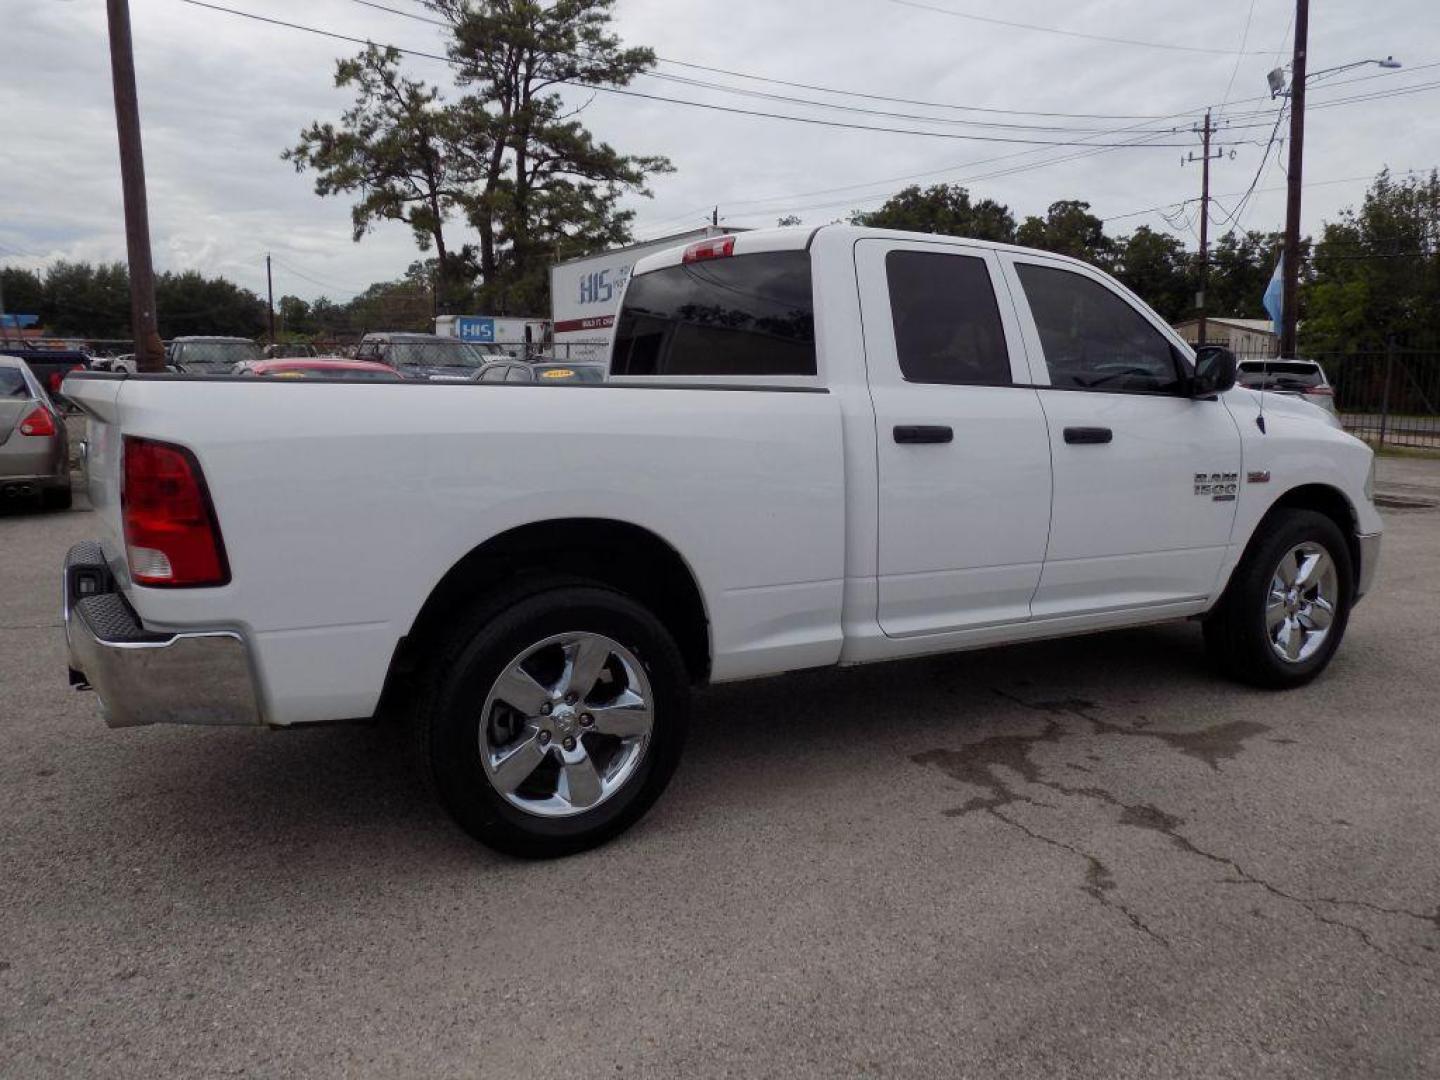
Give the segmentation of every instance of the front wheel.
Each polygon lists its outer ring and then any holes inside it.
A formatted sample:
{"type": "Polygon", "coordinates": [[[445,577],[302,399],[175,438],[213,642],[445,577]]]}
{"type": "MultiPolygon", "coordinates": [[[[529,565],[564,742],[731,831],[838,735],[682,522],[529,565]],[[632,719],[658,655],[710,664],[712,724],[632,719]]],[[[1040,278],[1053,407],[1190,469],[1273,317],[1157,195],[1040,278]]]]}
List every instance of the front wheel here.
{"type": "Polygon", "coordinates": [[[497,850],[525,857],[552,857],[577,852],[604,842],[633,824],[662,793],[677,765],[688,721],[688,685],[684,665],[670,634],[650,612],[622,594],[589,585],[545,587],[542,582],[526,595],[501,599],[479,611],[458,632],[434,666],[418,720],[423,761],[448,812],[473,836],[497,850]]]}
{"type": "Polygon", "coordinates": [[[1353,564],[1345,538],[1333,520],[1313,511],[1287,510],[1274,512],[1261,526],[1255,543],[1235,571],[1225,596],[1203,623],[1207,647],[1223,669],[1242,681],[1268,688],[1290,688],[1311,681],[1328,665],[1344,634],[1353,597],[1353,564]]]}

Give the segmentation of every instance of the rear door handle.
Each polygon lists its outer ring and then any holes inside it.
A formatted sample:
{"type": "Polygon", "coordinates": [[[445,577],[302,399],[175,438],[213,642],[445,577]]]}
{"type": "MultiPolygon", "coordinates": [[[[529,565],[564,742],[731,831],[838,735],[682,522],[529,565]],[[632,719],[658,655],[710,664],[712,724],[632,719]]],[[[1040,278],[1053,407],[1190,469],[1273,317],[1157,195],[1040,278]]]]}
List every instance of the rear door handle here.
{"type": "Polygon", "coordinates": [[[946,443],[953,441],[953,429],[948,425],[896,425],[893,430],[894,441],[901,444],[946,443]]]}
{"type": "Polygon", "coordinates": [[[1112,442],[1113,434],[1111,429],[1102,427],[1066,427],[1063,432],[1065,443],[1070,444],[1106,444],[1112,442]]]}

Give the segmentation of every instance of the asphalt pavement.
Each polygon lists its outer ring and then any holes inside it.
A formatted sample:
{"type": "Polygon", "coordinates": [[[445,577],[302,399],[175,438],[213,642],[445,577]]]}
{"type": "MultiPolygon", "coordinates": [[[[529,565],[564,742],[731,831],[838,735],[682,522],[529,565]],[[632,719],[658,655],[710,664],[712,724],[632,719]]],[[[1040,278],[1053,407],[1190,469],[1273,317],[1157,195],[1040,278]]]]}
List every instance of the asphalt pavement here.
{"type": "MultiPolygon", "coordinates": [[[[382,727],[301,730],[105,729],[91,696],[67,690],[55,577],[64,548],[94,531],[88,511],[0,517],[0,1071],[4,1076],[969,1077],[1432,1077],[1440,1075],[1440,663],[1440,509],[1390,510],[1379,588],[1359,606],[1332,669],[1308,689],[1277,695],[1234,686],[1209,671],[1193,623],[715,688],[701,694],[686,758],[668,794],[638,827],[604,849],[551,864],[517,863],[474,845],[431,803],[410,768],[402,733],[382,727]]],[[[1392,474],[1411,493],[1440,490],[1440,464],[1403,462],[1392,474]]]]}

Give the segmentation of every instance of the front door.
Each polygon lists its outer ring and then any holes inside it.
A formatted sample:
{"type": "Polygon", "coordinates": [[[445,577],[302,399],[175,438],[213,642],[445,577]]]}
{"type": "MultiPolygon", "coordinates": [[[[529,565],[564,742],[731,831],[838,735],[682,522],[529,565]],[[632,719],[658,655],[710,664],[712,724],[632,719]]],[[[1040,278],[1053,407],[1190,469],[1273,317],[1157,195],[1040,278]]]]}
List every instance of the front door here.
{"type": "Polygon", "coordinates": [[[1236,424],[1223,402],[1188,397],[1189,361],[1159,319],[1099,273],[1072,263],[1009,254],[1002,256],[1036,372],[1053,457],[1054,499],[1044,570],[1032,607],[1036,618],[1193,602],[1212,593],[1231,538],[1242,449],[1236,424]]]}
{"type": "Polygon", "coordinates": [[[949,632],[1026,620],[1040,576],[1050,515],[1051,466],[1045,419],[1024,358],[1015,312],[993,251],[954,243],[868,239],[856,244],[856,263],[861,292],[867,377],[875,412],[878,468],[878,621],[885,634],[898,637],[949,632]]]}

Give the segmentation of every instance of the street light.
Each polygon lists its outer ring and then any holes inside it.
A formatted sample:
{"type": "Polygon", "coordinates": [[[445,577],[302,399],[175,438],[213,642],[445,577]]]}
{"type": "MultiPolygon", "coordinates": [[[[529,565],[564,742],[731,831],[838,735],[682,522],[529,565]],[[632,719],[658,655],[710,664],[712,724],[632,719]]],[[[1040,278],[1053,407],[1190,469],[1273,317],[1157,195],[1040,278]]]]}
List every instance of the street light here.
{"type": "MultiPolygon", "coordinates": [[[[1373,64],[1385,69],[1400,69],[1403,65],[1391,55],[1383,59],[1366,59],[1308,73],[1305,78],[1307,85],[1329,75],[1363,66],[1373,64]]],[[[1272,99],[1284,96],[1290,96],[1286,71],[1291,65],[1285,65],[1272,70],[1266,75],[1272,99]]]]}

